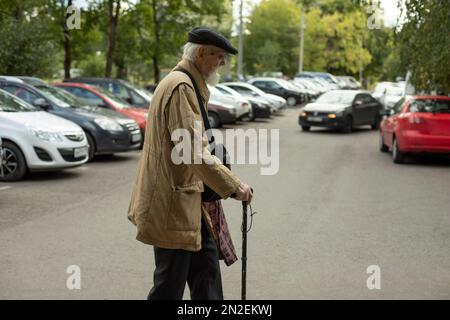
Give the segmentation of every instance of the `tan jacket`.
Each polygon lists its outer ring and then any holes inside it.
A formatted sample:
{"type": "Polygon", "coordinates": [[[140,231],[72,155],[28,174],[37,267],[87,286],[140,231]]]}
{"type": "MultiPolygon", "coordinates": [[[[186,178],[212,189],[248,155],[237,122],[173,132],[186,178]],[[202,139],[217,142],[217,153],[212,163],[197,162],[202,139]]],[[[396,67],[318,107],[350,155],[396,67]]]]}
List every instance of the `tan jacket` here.
{"type": "MultiPolygon", "coordinates": [[[[177,71],[173,71],[165,77],[157,87],[150,106],[144,144],[128,212],[128,219],[137,226],[137,240],[147,244],[163,248],[196,251],[201,250],[201,219],[203,214],[207,222],[207,227],[212,231],[210,218],[201,209],[201,193],[204,189],[203,182],[225,199],[237,190],[240,183],[239,179],[214,156],[210,154],[207,148],[208,141],[203,137],[202,148],[205,156],[212,159],[214,163],[189,164],[183,163],[176,165],[171,158],[172,149],[178,142],[171,141],[171,134],[175,129],[180,128],[188,129],[192,137],[196,120],[203,123],[196,95],[189,77],[184,73],[177,71]]],[[[182,60],[178,65],[190,72],[198,85],[205,107],[209,98],[209,92],[203,78],[195,65],[186,60],[182,60]]],[[[191,149],[193,158],[195,150],[192,138],[192,144],[191,149]]],[[[202,124],[201,128],[203,136],[204,128],[202,124]]]]}

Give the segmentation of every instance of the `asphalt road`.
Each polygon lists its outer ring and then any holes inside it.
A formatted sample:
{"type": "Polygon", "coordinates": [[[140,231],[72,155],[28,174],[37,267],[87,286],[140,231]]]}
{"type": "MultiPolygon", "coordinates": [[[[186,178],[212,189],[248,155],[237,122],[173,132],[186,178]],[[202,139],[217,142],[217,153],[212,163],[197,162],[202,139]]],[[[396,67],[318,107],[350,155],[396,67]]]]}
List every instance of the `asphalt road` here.
{"type": "MultiPolygon", "coordinates": [[[[320,129],[307,133],[302,132],[297,123],[298,110],[292,109],[270,121],[228,127],[279,129],[279,172],[275,175],[261,176],[260,165],[234,165],[233,170],[256,190],[252,208],[257,211],[248,238],[248,271],[247,298],[252,299],[450,299],[450,160],[432,157],[414,158],[407,165],[394,165],[389,155],[378,152],[378,134],[367,127],[348,135],[320,129]],[[369,290],[367,286],[367,267],[378,265],[380,289],[369,290]]],[[[144,299],[152,285],[153,253],[152,248],[135,241],[135,227],[125,218],[139,156],[139,151],[110,157],[103,157],[86,166],[61,172],[32,174],[24,182],[0,184],[0,299],[144,299]],[[79,265],[81,272],[81,290],[69,290],[65,284],[70,275],[66,272],[70,265],[79,265]]],[[[240,261],[229,267],[222,264],[225,299],[240,299],[240,261]]],[[[241,204],[228,199],[224,205],[235,244],[240,256],[241,244],[241,204]]]]}

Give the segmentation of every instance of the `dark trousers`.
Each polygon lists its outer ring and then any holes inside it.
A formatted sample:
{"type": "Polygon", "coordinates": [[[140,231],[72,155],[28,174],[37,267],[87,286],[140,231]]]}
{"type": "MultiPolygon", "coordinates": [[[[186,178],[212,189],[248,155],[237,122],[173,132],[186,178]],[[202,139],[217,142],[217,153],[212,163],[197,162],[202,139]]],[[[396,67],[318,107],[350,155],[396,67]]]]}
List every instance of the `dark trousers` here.
{"type": "Polygon", "coordinates": [[[148,295],[148,300],[182,300],[186,282],[188,283],[192,300],[223,300],[223,294],[218,252],[215,242],[202,223],[202,249],[197,252],[175,249],[167,249],[154,247],[155,264],[156,266],[154,273],[154,285],[148,295]]]}

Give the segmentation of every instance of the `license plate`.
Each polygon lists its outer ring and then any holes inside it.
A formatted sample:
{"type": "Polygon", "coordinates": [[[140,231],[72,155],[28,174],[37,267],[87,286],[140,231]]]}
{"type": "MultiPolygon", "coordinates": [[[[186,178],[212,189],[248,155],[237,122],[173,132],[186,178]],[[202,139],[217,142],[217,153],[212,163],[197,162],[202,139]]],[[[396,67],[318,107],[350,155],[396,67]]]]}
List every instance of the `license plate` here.
{"type": "Polygon", "coordinates": [[[74,151],[74,158],[82,158],[87,156],[88,154],[88,149],[87,147],[83,147],[81,148],[75,148],[74,151]]]}
{"type": "Polygon", "coordinates": [[[136,142],[141,140],[141,134],[133,134],[131,138],[132,143],[133,142],[136,142]]]}
{"type": "Polygon", "coordinates": [[[320,117],[311,117],[313,116],[307,118],[307,120],[311,122],[321,122],[324,120],[320,117]]]}

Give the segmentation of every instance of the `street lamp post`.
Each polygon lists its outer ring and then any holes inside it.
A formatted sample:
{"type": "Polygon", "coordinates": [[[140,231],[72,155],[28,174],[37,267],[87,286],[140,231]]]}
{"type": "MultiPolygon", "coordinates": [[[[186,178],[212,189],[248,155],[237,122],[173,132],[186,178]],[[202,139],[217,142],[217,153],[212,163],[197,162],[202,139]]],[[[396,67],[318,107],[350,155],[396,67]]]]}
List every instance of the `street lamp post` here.
{"type": "Polygon", "coordinates": [[[299,73],[302,73],[303,69],[303,64],[304,46],[304,31],[306,26],[304,22],[304,11],[303,6],[302,4],[301,11],[301,16],[300,35],[300,44],[299,63],[299,73]]]}
{"type": "Polygon", "coordinates": [[[243,24],[243,1],[245,0],[241,0],[240,3],[239,19],[240,21],[239,26],[239,30],[238,57],[238,75],[239,79],[243,79],[243,35],[244,31],[243,24]]]}

